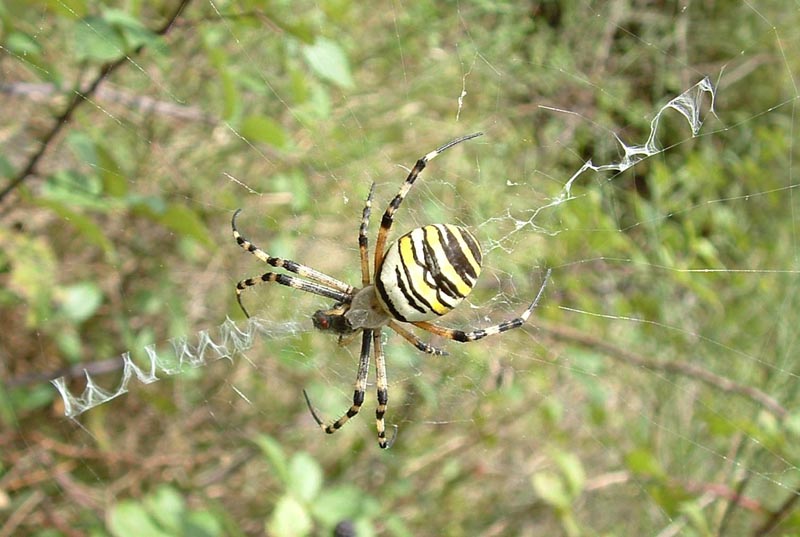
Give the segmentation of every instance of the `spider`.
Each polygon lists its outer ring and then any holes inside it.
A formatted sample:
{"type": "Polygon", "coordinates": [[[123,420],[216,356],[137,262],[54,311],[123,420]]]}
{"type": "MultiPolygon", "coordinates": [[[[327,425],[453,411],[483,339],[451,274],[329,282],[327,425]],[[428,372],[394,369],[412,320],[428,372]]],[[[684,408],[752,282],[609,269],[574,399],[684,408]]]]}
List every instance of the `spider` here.
{"type": "Polygon", "coordinates": [[[390,448],[396,437],[396,426],[391,441],[387,440],[384,417],[388,401],[388,387],[381,329],[387,326],[421,351],[433,355],[447,355],[445,351],[424,342],[400,323],[406,323],[449,340],[470,342],[520,327],[526,322],[541,297],[550,274],[548,270],[536,298],[519,316],[487,328],[465,331],[442,327],[430,322],[454,309],[471,291],[481,271],[481,249],[475,237],[464,227],[451,224],[432,224],[412,229],[386,248],[386,242],[394,221],[394,215],[420,174],[429,162],[449,148],[484,134],[479,132],[455,139],[420,158],[383,214],[374,251],[374,273],[370,273],[367,231],[375,185],[371,185],[363,210],[358,235],[362,287],[355,287],[294,261],[270,256],[239,233],[235,223],[241,208],[235,212],[231,221],[233,236],[239,246],[267,264],[297,275],[267,272],[259,277],[242,280],[236,286],[236,298],[245,315],[250,317],[241,300],[243,290],[264,282],[273,282],[334,300],[332,308],[316,311],[312,317],[313,326],[337,334],[342,345],[361,332],[361,347],[352,405],[338,420],[326,424],[315,410],[305,389],[303,393],[312,417],[325,433],[333,434],[358,413],[364,401],[372,349],[375,355],[377,400],[376,417],[377,437],[380,448],[390,448]]]}

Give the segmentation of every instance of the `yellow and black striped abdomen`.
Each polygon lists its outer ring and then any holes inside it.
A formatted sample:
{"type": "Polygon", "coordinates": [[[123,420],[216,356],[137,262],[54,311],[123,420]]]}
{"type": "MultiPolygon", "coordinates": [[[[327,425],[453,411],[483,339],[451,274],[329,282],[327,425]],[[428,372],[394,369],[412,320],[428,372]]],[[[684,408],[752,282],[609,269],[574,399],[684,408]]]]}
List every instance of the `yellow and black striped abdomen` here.
{"type": "Polygon", "coordinates": [[[406,322],[427,321],[445,314],[457,306],[471,291],[481,271],[481,251],[478,242],[466,228],[449,224],[433,224],[414,229],[401,237],[387,249],[375,283],[379,300],[386,311],[395,319],[406,322]]]}

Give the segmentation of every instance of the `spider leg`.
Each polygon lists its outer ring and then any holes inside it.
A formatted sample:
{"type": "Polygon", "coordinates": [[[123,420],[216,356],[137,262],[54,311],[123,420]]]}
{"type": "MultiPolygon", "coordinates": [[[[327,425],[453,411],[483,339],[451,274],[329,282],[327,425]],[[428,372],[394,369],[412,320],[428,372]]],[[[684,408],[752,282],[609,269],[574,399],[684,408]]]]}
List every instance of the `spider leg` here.
{"type": "Polygon", "coordinates": [[[313,407],[307,392],[303,389],[303,393],[310,412],[318,425],[328,434],[332,434],[341,428],[348,420],[357,415],[364,401],[370,360],[371,341],[373,337],[373,330],[364,330],[362,334],[362,344],[356,381],[353,398],[353,402],[351,406],[344,415],[334,422],[327,425],[323,421],[313,407]]]}
{"type": "Polygon", "coordinates": [[[420,158],[413,167],[400,189],[398,193],[389,204],[382,218],[379,232],[376,241],[374,257],[374,267],[377,272],[381,265],[385,251],[386,240],[393,223],[394,214],[401,204],[419,175],[424,169],[429,161],[433,160],[437,156],[448,149],[462,142],[482,135],[482,132],[477,132],[453,140],[420,158]]]}
{"type": "Polygon", "coordinates": [[[359,229],[358,239],[360,258],[360,262],[362,278],[362,287],[367,286],[370,282],[370,278],[368,254],[368,240],[367,231],[371,210],[371,205],[374,192],[375,184],[374,181],[371,185],[367,199],[363,210],[361,223],[359,229]]]}
{"type": "Polygon", "coordinates": [[[446,351],[430,345],[424,342],[410,331],[406,330],[398,323],[390,320],[387,326],[405,339],[419,350],[423,352],[437,356],[445,356],[450,354],[446,351]]]}
{"type": "Polygon", "coordinates": [[[388,385],[383,347],[381,337],[381,329],[373,330],[373,338],[376,368],[377,405],[375,414],[376,418],[376,425],[378,436],[378,443],[380,448],[385,449],[389,448],[389,443],[386,438],[385,423],[384,416],[387,408],[388,400],[388,385]]]}
{"type": "Polygon", "coordinates": [[[232,217],[231,224],[233,235],[237,243],[240,247],[256,256],[261,261],[277,268],[282,268],[286,270],[319,283],[326,287],[331,288],[349,294],[353,293],[353,287],[317,270],[294,261],[271,256],[266,253],[240,234],[236,226],[236,218],[242,209],[237,209],[232,217]]]}
{"type": "Polygon", "coordinates": [[[541,287],[534,300],[519,317],[482,329],[478,329],[467,332],[460,330],[447,328],[438,326],[429,322],[415,322],[411,324],[442,337],[460,342],[471,342],[516,328],[523,326],[537,305],[541,298],[548,280],[551,274],[551,269],[548,269],[541,287]]]}
{"type": "Polygon", "coordinates": [[[262,283],[271,282],[278,283],[296,289],[329,298],[341,303],[350,301],[352,297],[348,294],[339,290],[332,289],[322,284],[283,274],[271,272],[267,272],[259,277],[245,279],[237,283],[236,288],[236,295],[238,304],[248,319],[250,316],[248,312],[242,304],[241,295],[245,289],[262,283]]]}

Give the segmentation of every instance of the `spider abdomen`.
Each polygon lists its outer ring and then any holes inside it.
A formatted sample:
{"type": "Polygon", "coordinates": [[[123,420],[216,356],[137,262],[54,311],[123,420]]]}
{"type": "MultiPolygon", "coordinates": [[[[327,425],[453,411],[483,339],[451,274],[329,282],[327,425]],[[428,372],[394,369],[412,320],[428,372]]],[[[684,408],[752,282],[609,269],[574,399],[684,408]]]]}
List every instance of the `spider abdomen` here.
{"type": "Polygon", "coordinates": [[[450,224],[433,224],[411,230],[388,247],[375,282],[378,298],[383,308],[395,319],[406,322],[428,321],[443,315],[455,308],[471,291],[477,280],[481,270],[481,251],[478,242],[466,228],[450,224]]]}

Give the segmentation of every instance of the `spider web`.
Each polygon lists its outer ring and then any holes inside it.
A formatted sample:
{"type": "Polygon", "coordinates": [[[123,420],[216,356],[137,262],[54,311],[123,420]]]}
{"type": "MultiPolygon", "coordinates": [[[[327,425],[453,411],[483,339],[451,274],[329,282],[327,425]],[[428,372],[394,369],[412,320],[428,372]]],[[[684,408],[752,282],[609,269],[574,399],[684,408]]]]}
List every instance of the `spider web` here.
{"type": "MultiPolygon", "coordinates": [[[[119,514],[118,505],[167,484],[232,510],[244,533],[280,532],[289,497],[318,529],[350,517],[364,534],[447,533],[450,524],[477,534],[512,535],[548,528],[554,534],[759,535],[798,529],[795,507],[800,491],[795,345],[798,266],[795,207],[797,4],[677,5],[669,8],[583,1],[559,8],[534,3],[531,28],[520,28],[515,6],[414,7],[388,3],[373,14],[352,7],[310,4],[306,16],[289,16],[278,6],[247,7],[210,1],[189,4],[161,44],[147,40],[89,97],[39,164],[48,180],[28,179],[20,198],[29,208],[4,207],[5,218],[42,234],[71,223],[51,241],[93,242],[95,255],[75,255],[6,233],[0,239],[8,258],[32,252],[31,270],[56,282],[58,304],[102,302],[70,329],[29,318],[28,345],[4,335],[9,386],[41,393],[59,410],[49,416],[12,405],[16,437],[29,452],[3,464],[14,514],[4,532],[41,523],[22,500],[53,495],[15,482],[25,471],[46,470],[68,519],[90,510],[119,514]],[[392,237],[427,222],[452,222],[473,229],[485,249],[481,282],[467,303],[441,321],[446,326],[485,326],[516,316],[535,295],[549,267],[553,276],[527,328],[467,346],[437,341],[451,356],[431,359],[390,336],[385,346],[390,387],[388,422],[398,426],[397,444],[386,454],[375,446],[373,377],[362,413],[334,436],[321,436],[303,404],[301,389],[307,389],[323,415],[335,420],[350,404],[358,350],[313,331],[308,316],[326,301],[264,284],[243,295],[255,318],[245,320],[234,306],[235,282],[268,270],[238,249],[230,236],[229,215],[242,206],[241,233],[272,254],[297,260],[353,284],[359,280],[356,230],[369,183],[376,182],[371,246],[381,213],[416,159],[450,139],[476,130],[486,134],[446,152],[428,166],[397,213],[392,237]],[[315,496],[291,488],[281,471],[312,475],[317,464],[325,482],[315,496]],[[281,470],[279,454],[308,453],[306,470],[281,470]],[[188,459],[182,474],[159,475],[170,456],[188,459]],[[358,490],[358,507],[343,508],[327,497],[358,490]],[[99,291],[79,281],[89,265],[103,277],[99,291]],[[249,472],[260,477],[270,501],[248,489],[249,472]],[[355,20],[370,30],[370,50],[361,50],[355,20]],[[119,475],[107,464],[113,451],[129,465],[119,475]],[[449,520],[423,508],[432,503],[451,507],[449,520]],[[731,31],[715,20],[725,21],[736,10],[742,26],[731,31]],[[177,68],[202,47],[202,65],[177,68]],[[120,147],[87,144],[101,132],[120,147]],[[62,158],[84,175],[57,174],[62,158]],[[477,515],[500,504],[503,521],[477,515]],[[77,464],[78,471],[59,472],[57,463],[77,464]],[[329,508],[324,515],[307,506],[313,500],[329,508]],[[386,506],[383,511],[362,498],[372,495],[386,506]],[[96,494],[111,485],[110,501],[96,494]],[[578,39],[580,25],[594,40],[578,39]],[[187,27],[203,29],[191,39],[187,27]]],[[[4,46],[4,97],[33,115],[42,102],[63,111],[61,82],[19,37],[4,46]]],[[[28,46],[49,55],[60,45],[34,28],[49,26],[56,8],[84,21],[76,40],[117,51],[121,14],[90,4],[88,18],[72,3],[58,1],[27,19],[28,46]]],[[[4,114],[5,167],[17,172],[37,145],[4,114]]],[[[91,80],[78,61],[71,76],[91,80]]],[[[13,291],[35,285],[13,279],[13,291]]]]}

